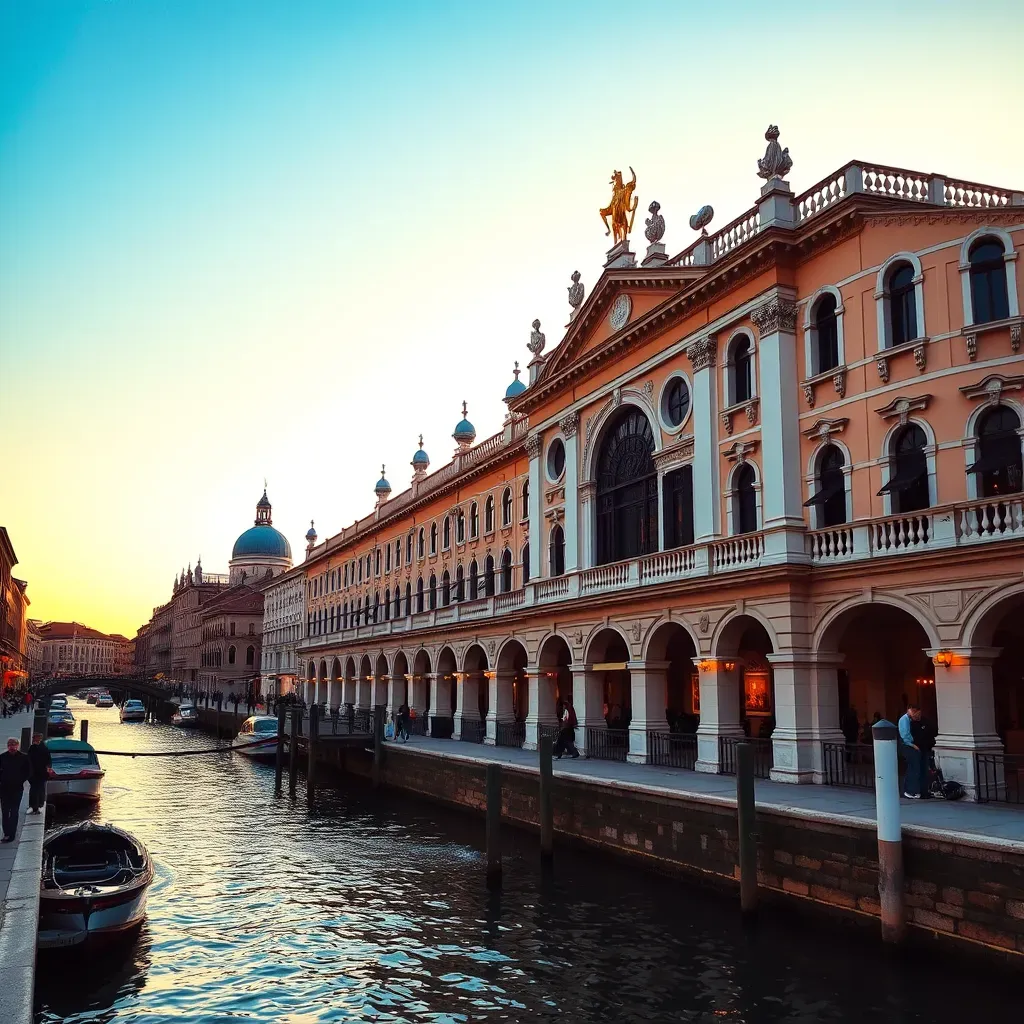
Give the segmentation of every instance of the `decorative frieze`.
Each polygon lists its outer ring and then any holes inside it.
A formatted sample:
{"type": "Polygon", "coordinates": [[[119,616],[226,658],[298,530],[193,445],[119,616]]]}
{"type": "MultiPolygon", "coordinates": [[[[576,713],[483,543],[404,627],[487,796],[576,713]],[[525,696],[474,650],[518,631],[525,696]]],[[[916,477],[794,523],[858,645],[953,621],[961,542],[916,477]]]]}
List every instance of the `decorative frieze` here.
{"type": "Polygon", "coordinates": [[[579,416],[578,412],[571,412],[559,421],[559,427],[561,432],[566,439],[572,438],[576,435],[579,423],[579,416]]]}
{"type": "Polygon", "coordinates": [[[716,363],[717,347],[717,339],[713,336],[706,336],[691,343],[686,350],[686,354],[690,361],[694,372],[714,367],[716,363]]]}
{"type": "Polygon", "coordinates": [[[778,332],[796,333],[797,309],[795,302],[777,296],[753,310],[751,314],[751,320],[757,328],[761,337],[778,332]]]}
{"type": "Polygon", "coordinates": [[[542,448],[542,440],[540,434],[532,434],[527,437],[524,447],[527,455],[529,459],[539,458],[542,448]]]}

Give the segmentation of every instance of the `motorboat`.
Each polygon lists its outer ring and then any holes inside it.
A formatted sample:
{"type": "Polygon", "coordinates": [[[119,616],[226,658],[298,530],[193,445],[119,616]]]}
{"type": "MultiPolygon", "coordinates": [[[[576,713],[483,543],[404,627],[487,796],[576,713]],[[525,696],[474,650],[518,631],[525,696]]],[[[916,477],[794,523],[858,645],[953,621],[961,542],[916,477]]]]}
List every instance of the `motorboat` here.
{"type": "Polygon", "coordinates": [[[76,722],[73,714],[65,708],[56,708],[49,711],[47,715],[47,736],[69,736],[74,733],[76,722]]]}
{"type": "Polygon", "coordinates": [[[120,712],[120,722],[144,722],[147,714],[143,701],[136,699],[128,699],[123,705],[120,712]]]}
{"type": "Polygon", "coordinates": [[[144,919],[147,893],[154,876],[153,864],[145,845],[129,833],[111,825],[83,822],[53,831],[44,838],[40,887],[40,915],[37,946],[44,949],[76,946],[129,933],[139,927],[144,919]]]}
{"type": "Polygon", "coordinates": [[[278,720],[274,716],[251,716],[244,721],[239,732],[232,741],[231,746],[240,753],[255,760],[262,761],[272,761],[276,759],[278,720]]]}
{"type": "Polygon", "coordinates": [[[114,702],[113,699],[109,693],[102,693],[97,695],[95,706],[98,708],[110,708],[114,706],[114,702]]]}
{"type": "Polygon", "coordinates": [[[199,725],[199,717],[197,709],[192,704],[181,704],[171,717],[171,724],[183,727],[195,727],[199,725]]]}
{"type": "Polygon", "coordinates": [[[91,705],[95,705],[97,700],[97,694],[91,691],[87,694],[86,699],[87,703],[91,705]]]}
{"type": "Polygon", "coordinates": [[[51,764],[46,785],[46,797],[55,801],[74,800],[99,801],[102,781],[105,773],[101,767],[94,749],[89,743],[77,740],[57,738],[46,741],[46,746],[51,756],[51,764]]]}
{"type": "Polygon", "coordinates": [[[68,709],[68,701],[65,695],[59,694],[61,695],[54,695],[50,698],[49,705],[50,709],[68,709]]]}

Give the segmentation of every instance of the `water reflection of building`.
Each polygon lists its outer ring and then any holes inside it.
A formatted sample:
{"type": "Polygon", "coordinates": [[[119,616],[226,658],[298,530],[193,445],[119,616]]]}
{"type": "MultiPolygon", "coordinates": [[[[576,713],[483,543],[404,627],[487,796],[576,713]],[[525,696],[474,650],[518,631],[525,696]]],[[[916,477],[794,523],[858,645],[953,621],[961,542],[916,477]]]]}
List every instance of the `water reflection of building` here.
{"type": "Polygon", "coordinates": [[[572,319],[559,345],[549,352],[539,323],[532,328],[528,387],[516,378],[508,390],[506,426],[479,445],[465,415],[455,428],[455,459],[431,475],[423,448],[414,454],[412,487],[394,496],[382,477],[371,515],[312,546],[305,561],[306,638],[301,648],[308,696],[363,705],[411,699],[439,733],[533,746],[570,692],[580,721],[579,744],[592,756],[684,762],[706,772],[728,769],[735,739],[761,737],[773,779],[795,782],[824,781],[830,758],[877,713],[895,719],[909,700],[919,701],[938,728],[937,753],[947,775],[972,787],[985,758],[1024,753],[1024,589],[1019,570],[1024,553],[1021,457],[1024,393],[1020,305],[1024,192],[855,162],[794,196],[771,139],[756,205],[714,234],[703,233],[671,259],[656,235],[639,266],[626,241],[613,248],[589,297],[574,295],[572,319]]]}

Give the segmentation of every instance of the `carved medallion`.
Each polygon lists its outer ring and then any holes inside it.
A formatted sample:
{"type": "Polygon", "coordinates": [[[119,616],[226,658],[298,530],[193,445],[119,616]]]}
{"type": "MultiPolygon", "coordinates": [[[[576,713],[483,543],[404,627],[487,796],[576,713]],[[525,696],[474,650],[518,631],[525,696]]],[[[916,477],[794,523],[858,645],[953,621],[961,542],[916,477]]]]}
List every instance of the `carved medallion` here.
{"type": "Polygon", "coordinates": [[[614,331],[618,331],[628,323],[632,307],[631,299],[628,294],[622,293],[614,301],[609,317],[609,324],[614,331]]]}

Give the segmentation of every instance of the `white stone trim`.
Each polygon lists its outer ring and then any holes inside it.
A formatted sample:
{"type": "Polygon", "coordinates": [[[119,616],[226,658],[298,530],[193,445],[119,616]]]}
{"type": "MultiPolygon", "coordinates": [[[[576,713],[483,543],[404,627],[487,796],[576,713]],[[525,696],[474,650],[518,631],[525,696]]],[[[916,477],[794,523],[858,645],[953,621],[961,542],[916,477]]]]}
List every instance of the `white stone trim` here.
{"type": "Polygon", "coordinates": [[[965,328],[975,324],[971,289],[969,253],[974,244],[985,237],[1000,241],[1003,247],[1004,257],[1004,269],[1006,277],[1009,318],[1018,317],[1020,313],[1015,269],[1013,265],[1018,255],[1014,248],[1010,233],[1004,228],[983,226],[975,230],[965,237],[960,249],[959,268],[961,283],[964,320],[965,328]]]}
{"type": "Polygon", "coordinates": [[[921,260],[917,254],[907,251],[902,251],[892,255],[882,264],[877,273],[875,293],[877,332],[877,351],[880,353],[894,347],[891,342],[891,323],[888,286],[888,276],[895,265],[902,263],[910,263],[914,272],[913,280],[917,323],[916,339],[907,339],[908,342],[926,338],[927,334],[924,315],[923,282],[924,278],[921,260]]]}
{"type": "MultiPolygon", "coordinates": [[[[882,487],[888,483],[892,476],[893,458],[892,445],[896,436],[905,426],[916,425],[923,429],[926,439],[925,454],[928,476],[929,508],[938,505],[936,456],[938,449],[933,429],[926,419],[915,417],[908,417],[905,423],[897,420],[891,425],[882,442],[879,464],[882,478],[882,487]]],[[[891,491],[881,495],[884,505],[885,516],[896,514],[892,508],[891,491]]]]}
{"type": "Polygon", "coordinates": [[[979,458],[979,447],[978,424],[983,415],[999,405],[1005,405],[1017,414],[1020,426],[1018,430],[1022,447],[1022,459],[1024,459],[1024,404],[1004,393],[978,403],[968,417],[962,441],[968,500],[980,499],[978,474],[966,472],[979,458]]]}
{"type": "Polygon", "coordinates": [[[845,355],[844,320],[845,308],[840,289],[833,285],[824,285],[817,290],[805,304],[803,329],[805,356],[806,379],[814,378],[827,372],[831,374],[846,364],[845,355]],[[837,302],[836,313],[838,362],[836,367],[823,370],[817,365],[817,329],[814,322],[813,311],[819,300],[826,294],[834,296],[837,302]]]}
{"type": "Polygon", "coordinates": [[[693,411],[693,385],[688,375],[682,369],[677,369],[670,372],[663,381],[659,393],[657,405],[657,421],[664,433],[675,438],[680,435],[692,417],[693,411]],[[671,425],[665,415],[665,406],[668,390],[672,382],[677,379],[682,379],[685,383],[688,390],[690,400],[687,412],[681,423],[677,425],[671,425]]]}
{"type": "Polygon", "coordinates": [[[561,430],[557,430],[547,439],[543,449],[542,468],[545,481],[552,486],[560,485],[566,478],[567,450],[566,440],[561,430]],[[561,475],[552,478],[548,465],[551,448],[557,440],[563,444],[563,469],[561,475]]]}
{"type": "MultiPolygon", "coordinates": [[[[846,513],[845,524],[853,523],[852,476],[855,467],[849,448],[833,434],[820,439],[809,456],[805,476],[806,500],[810,500],[816,492],[820,461],[826,447],[833,445],[841,451],[844,459],[843,469],[846,513]]],[[[807,510],[813,512],[815,521],[814,529],[827,529],[820,519],[824,511],[820,505],[807,510]]]]}
{"type": "Polygon", "coordinates": [[[726,514],[727,536],[743,536],[736,532],[735,514],[734,509],[736,490],[734,484],[735,477],[742,466],[749,465],[754,471],[754,490],[756,506],[757,523],[755,533],[764,527],[764,517],[762,503],[762,479],[759,465],[755,460],[745,458],[739,460],[733,465],[728,474],[724,493],[726,508],[726,514]]]}
{"type": "Polygon", "coordinates": [[[755,331],[749,327],[744,326],[734,329],[721,352],[722,384],[725,405],[725,409],[745,406],[748,400],[759,397],[758,376],[758,341],[755,331]],[[746,336],[750,342],[751,393],[748,399],[734,400],[734,381],[735,371],[732,359],[732,353],[736,340],[739,336],[746,336]]]}

